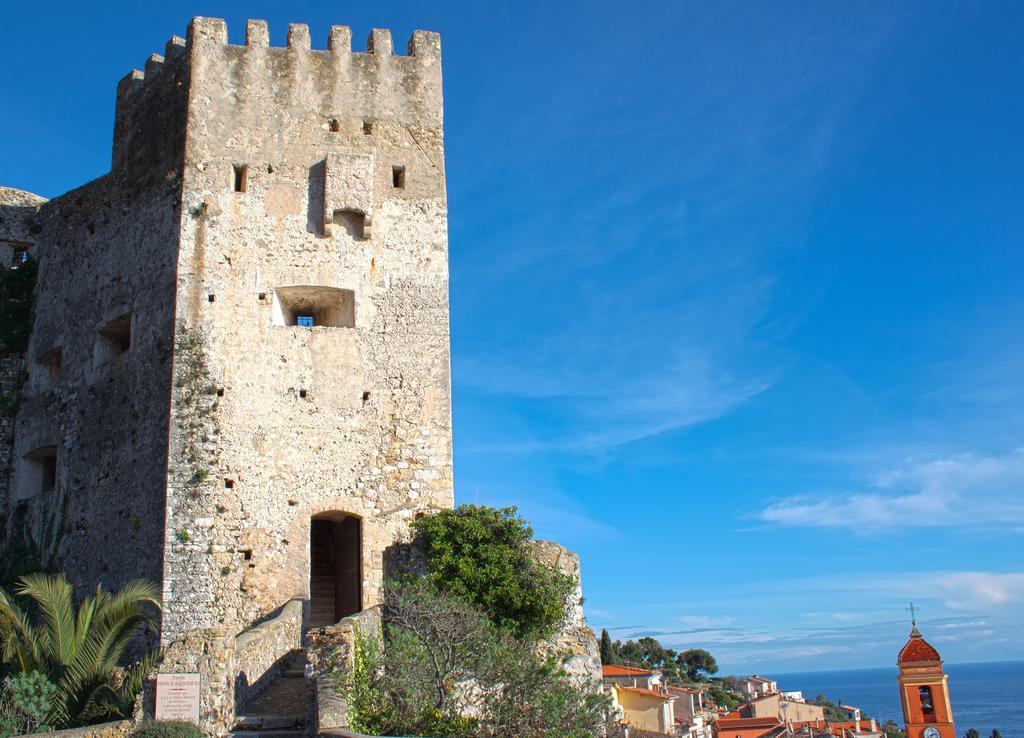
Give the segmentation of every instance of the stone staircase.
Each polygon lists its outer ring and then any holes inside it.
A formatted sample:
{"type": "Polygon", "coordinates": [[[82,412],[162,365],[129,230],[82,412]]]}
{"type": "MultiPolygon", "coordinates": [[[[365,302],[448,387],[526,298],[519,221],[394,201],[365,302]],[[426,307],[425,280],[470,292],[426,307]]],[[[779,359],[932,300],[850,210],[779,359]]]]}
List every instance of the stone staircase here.
{"type": "Polygon", "coordinates": [[[314,709],[315,681],[306,677],[306,651],[300,650],[291,654],[284,663],[278,676],[253,702],[240,711],[230,735],[237,738],[310,738],[315,728],[314,709]]]}
{"type": "Polygon", "coordinates": [[[310,626],[315,628],[333,625],[337,620],[335,615],[336,583],[333,559],[328,545],[323,537],[316,537],[319,539],[311,541],[311,597],[310,626]]]}

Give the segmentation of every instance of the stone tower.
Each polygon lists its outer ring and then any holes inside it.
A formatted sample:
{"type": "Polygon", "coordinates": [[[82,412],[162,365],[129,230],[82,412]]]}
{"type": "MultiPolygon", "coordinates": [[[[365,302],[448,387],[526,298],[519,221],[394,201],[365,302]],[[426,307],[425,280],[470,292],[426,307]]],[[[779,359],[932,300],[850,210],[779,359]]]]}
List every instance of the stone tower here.
{"type": "Polygon", "coordinates": [[[898,659],[900,695],[906,729],[908,738],[956,738],[948,687],[948,677],[943,671],[941,657],[935,648],[925,641],[915,621],[908,641],[900,652],[898,659]]]}
{"type": "Polygon", "coordinates": [[[387,550],[407,536],[408,521],[425,511],[453,506],[450,406],[447,235],[439,36],[417,30],[405,55],[395,55],[389,31],[373,30],[366,52],[352,52],[348,27],[332,27],[326,50],[313,50],[306,25],[289,26],[286,48],[270,48],[267,24],[249,20],[244,45],[229,44],[223,20],[196,17],[187,32],[118,84],[111,173],[49,201],[16,190],[0,189],[0,238],[9,264],[30,255],[38,266],[34,320],[25,353],[8,350],[0,383],[12,400],[0,426],[0,507],[4,524],[0,558],[9,564],[65,570],[77,585],[118,587],[135,576],[163,583],[162,643],[237,634],[298,597],[305,628],[330,623],[380,602],[387,550]],[[19,391],[16,378],[23,366],[28,377],[19,391]]]}

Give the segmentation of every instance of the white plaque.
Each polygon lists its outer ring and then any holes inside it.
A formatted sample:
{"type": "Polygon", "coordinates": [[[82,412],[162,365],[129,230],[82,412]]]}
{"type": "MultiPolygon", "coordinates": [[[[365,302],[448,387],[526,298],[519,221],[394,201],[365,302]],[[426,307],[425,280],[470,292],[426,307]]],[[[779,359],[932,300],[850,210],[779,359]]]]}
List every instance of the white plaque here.
{"type": "Polygon", "coordinates": [[[193,673],[189,674],[173,673],[159,673],[156,679],[156,695],[155,716],[156,720],[182,720],[198,723],[200,711],[200,675],[193,673]]]}

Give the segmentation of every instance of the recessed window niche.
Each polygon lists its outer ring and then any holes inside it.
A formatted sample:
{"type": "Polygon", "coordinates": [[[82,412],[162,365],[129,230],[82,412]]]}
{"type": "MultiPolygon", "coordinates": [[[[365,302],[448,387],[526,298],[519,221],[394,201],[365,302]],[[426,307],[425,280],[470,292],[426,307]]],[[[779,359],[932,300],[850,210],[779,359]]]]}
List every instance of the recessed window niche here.
{"type": "Polygon", "coordinates": [[[94,349],[94,366],[99,366],[108,362],[127,352],[131,348],[132,330],[132,317],[131,313],[125,313],[108,322],[99,329],[94,349]]]}
{"type": "Polygon", "coordinates": [[[20,499],[50,492],[56,487],[57,479],[57,447],[52,445],[36,448],[23,456],[18,471],[17,485],[20,499]]]}
{"type": "Polygon", "coordinates": [[[354,294],[352,290],[331,287],[302,285],[277,288],[274,295],[273,314],[273,324],[280,326],[291,326],[309,329],[323,327],[335,327],[352,328],[355,324],[355,315],[354,294]]]}
{"type": "Polygon", "coordinates": [[[62,365],[62,348],[57,346],[38,356],[31,369],[33,387],[37,390],[45,390],[57,384],[60,380],[62,365]]]}

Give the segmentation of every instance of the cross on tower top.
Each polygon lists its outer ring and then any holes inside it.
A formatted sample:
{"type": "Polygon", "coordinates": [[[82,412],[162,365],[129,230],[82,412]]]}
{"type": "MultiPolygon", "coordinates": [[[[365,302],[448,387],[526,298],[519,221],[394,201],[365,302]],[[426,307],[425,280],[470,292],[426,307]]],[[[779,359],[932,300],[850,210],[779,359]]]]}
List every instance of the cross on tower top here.
{"type": "Polygon", "coordinates": [[[918,629],[916,619],[918,608],[917,609],[912,601],[911,601],[906,609],[911,614],[912,626],[911,637],[920,637],[920,632],[918,629]]]}

